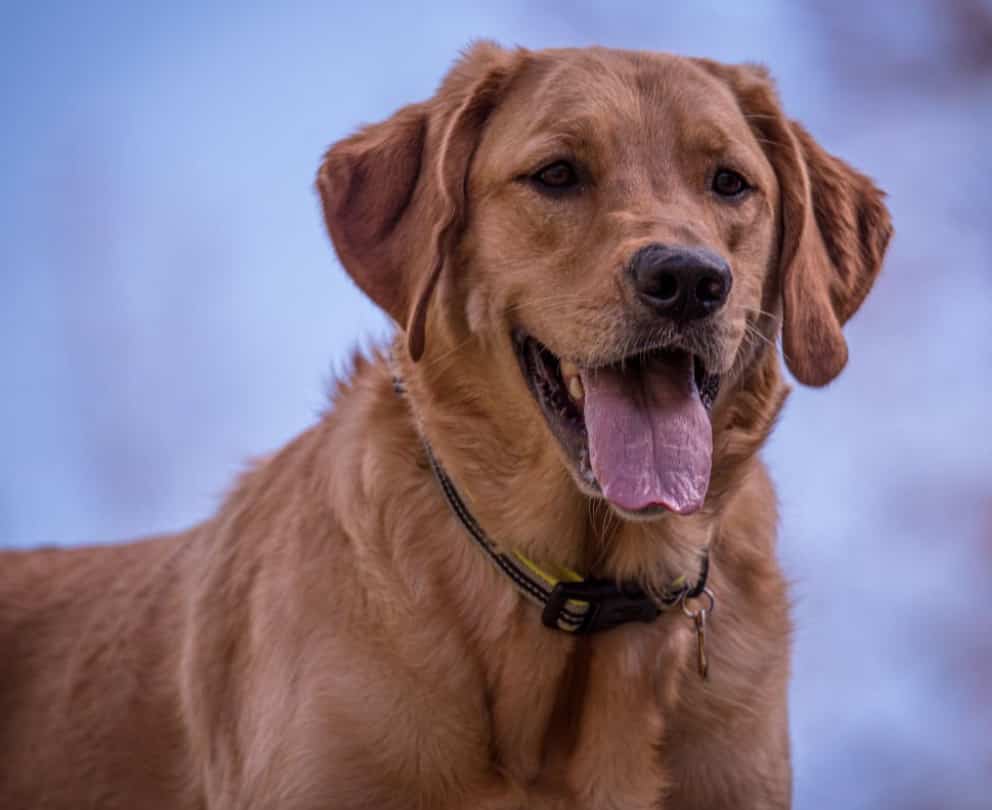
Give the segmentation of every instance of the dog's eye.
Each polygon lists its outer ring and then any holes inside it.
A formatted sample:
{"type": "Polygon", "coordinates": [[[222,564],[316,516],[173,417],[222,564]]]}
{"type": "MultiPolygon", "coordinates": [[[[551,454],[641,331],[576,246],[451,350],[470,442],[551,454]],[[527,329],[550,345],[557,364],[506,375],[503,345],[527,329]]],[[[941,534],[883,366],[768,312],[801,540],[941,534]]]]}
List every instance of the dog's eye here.
{"type": "Polygon", "coordinates": [[[556,161],[541,169],[530,177],[539,186],[549,189],[558,191],[572,188],[578,185],[578,176],[574,167],[566,161],[556,161]]]}
{"type": "Polygon", "coordinates": [[[719,169],[713,177],[712,186],[712,190],[719,195],[725,197],[736,197],[742,194],[751,188],[745,179],[738,173],[732,170],[726,169],[719,169]]]}

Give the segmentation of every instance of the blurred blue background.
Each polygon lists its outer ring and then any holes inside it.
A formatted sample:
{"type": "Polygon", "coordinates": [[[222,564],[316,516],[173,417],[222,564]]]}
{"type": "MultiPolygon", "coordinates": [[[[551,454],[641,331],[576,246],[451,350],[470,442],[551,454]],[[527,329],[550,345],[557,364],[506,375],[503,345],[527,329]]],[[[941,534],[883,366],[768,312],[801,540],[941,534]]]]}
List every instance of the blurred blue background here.
{"type": "Polygon", "coordinates": [[[876,178],[889,192],[897,233],[878,287],[848,329],[852,362],[828,391],[796,390],[766,455],[782,496],[782,560],[793,583],[797,624],[792,712],[797,808],[989,808],[992,804],[992,444],[990,437],[992,177],[992,5],[988,1],[671,3],[651,1],[451,3],[432,5],[99,2],[4,4],[0,8],[0,274],[0,547],[107,541],[186,526],[210,514],[246,458],[275,448],[311,423],[325,404],[326,384],[357,342],[383,336],[389,327],[339,268],[324,233],[312,182],[323,149],[358,126],[430,94],[459,49],[478,36],[529,46],[598,44],[765,62],[777,77],[786,107],[829,148],[876,178]]]}

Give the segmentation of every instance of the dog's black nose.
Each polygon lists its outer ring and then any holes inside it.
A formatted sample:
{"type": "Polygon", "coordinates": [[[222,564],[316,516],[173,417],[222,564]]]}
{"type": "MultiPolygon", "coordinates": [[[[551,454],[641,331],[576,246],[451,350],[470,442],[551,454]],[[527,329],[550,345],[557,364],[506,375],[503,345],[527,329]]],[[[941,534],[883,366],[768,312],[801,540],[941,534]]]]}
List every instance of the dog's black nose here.
{"type": "Polygon", "coordinates": [[[733,278],[728,263],[721,257],[705,248],[689,247],[672,247],[655,243],[639,249],[631,259],[629,270],[637,296],[660,315],[683,321],[703,318],[719,310],[728,298],[733,278]]]}

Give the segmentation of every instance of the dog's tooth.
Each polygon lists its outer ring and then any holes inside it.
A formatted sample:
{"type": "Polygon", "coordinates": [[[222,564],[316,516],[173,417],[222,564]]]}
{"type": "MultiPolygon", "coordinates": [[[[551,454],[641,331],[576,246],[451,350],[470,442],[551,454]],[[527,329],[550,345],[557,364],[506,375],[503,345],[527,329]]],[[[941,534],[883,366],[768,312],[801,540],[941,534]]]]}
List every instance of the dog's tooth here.
{"type": "Polygon", "coordinates": [[[580,378],[577,376],[572,376],[568,378],[568,392],[574,401],[581,402],[584,396],[584,390],[580,378]]]}
{"type": "Polygon", "coordinates": [[[575,377],[580,372],[576,364],[568,360],[561,360],[560,365],[561,373],[564,378],[575,377]]]}

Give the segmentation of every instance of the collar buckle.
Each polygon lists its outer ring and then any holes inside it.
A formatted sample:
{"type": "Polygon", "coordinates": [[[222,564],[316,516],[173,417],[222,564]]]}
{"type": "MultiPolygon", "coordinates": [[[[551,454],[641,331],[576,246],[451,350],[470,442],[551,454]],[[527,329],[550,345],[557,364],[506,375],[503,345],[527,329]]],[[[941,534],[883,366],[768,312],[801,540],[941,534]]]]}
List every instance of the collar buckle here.
{"type": "Polygon", "coordinates": [[[636,621],[648,623],[653,622],[661,612],[653,600],[638,588],[621,589],[613,581],[601,579],[589,579],[578,582],[559,581],[551,591],[543,610],[542,621],[545,626],[582,635],[610,629],[619,625],[636,621]],[[583,614],[573,608],[574,603],[584,603],[588,606],[583,614]]]}

